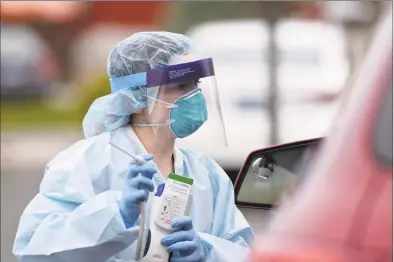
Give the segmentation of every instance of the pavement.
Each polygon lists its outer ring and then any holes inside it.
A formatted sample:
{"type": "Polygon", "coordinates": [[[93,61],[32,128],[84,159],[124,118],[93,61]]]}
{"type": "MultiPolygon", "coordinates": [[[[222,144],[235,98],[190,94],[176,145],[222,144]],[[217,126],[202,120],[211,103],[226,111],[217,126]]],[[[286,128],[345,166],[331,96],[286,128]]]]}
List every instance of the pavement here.
{"type": "Polygon", "coordinates": [[[56,130],[34,131],[27,131],[1,132],[1,168],[7,168],[30,169],[34,165],[35,167],[47,162],[51,159],[60,151],[67,148],[68,146],[82,138],[82,134],[78,131],[72,130],[56,130]]]}
{"type": "Polygon", "coordinates": [[[17,262],[12,253],[12,247],[21,214],[27,205],[38,192],[40,183],[42,179],[46,163],[51,159],[59,152],[80,139],[82,136],[79,132],[63,130],[30,131],[25,131],[21,132],[1,133],[1,262],[17,262]]]}

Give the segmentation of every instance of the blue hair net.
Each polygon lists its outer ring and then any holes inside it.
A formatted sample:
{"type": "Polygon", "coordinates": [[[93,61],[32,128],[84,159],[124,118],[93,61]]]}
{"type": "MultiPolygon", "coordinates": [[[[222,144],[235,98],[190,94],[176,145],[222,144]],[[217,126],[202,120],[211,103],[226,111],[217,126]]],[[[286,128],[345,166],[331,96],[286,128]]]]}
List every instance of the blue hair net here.
{"type": "MultiPolygon", "coordinates": [[[[192,41],[186,36],[179,34],[167,32],[141,32],[132,35],[118,43],[111,51],[108,58],[107,67],[107,72],[110,78],[116,78],[138,73],[146,72],[154,68],[167,66],[176,63],[180,57],[194,51],[192,41]]],[[[130,122],[131,115],[138,112],[147,106],[146,88],[140,88],[134,89],[126,89],[98,98],[93,102],[83,120],[83,130],[86,138],[100,134],[107,131],[113,131],[130,122]]]]}

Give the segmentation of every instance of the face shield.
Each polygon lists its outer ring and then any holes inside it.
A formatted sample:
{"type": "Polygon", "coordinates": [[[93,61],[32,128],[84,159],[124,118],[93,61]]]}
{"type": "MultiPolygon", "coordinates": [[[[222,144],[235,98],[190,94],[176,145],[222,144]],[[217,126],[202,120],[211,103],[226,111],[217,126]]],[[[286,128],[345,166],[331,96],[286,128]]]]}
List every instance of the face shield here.
{"type": "Polygon", "coordinates": [[[212,59],[210,58],[200,60],[153,69],[147,72],[130,75],[120,78],[110,79],[112,92],[117,92],[126,88],[138,89],[143,90],[147,100],[147,107],[139,113],[132,116],[132,124],[137,128],[145,129],[152,136],[150,140],[156,147],[165,146],[166,142],[178,137],[177,144],[181,146],[184,145],[188,148],[200,149],[202,144],[206,147],[210,147],[227,146],[226,136],[212,59]],[[186,141],[182,143],[178,143],[180,141],[186,141]]]}

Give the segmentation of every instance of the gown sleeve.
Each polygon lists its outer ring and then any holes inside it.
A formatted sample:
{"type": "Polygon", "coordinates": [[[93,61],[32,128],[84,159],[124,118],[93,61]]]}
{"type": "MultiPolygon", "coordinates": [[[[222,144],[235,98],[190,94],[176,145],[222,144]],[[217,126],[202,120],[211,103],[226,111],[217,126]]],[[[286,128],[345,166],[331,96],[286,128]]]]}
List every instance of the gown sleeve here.
{"type": "Polygon", "coordinates": [[[105,182],[102,177],[96,178],[93,184],[92,179],[92,174],[99,174],[103,175],[111,172],[111,166],[102,154],[97,154],[98,149],[94,142],[83,140],[75,144],[58,155],[47,165],[44,177],[41,183],[39,192],[25,209],[21,217],[13,248],[13,253],[20,262],[63,262],[76,261],[81,262],[96,261],[112,261],[111,258],[134,243],[138,237],[138,226],[133,226],[127,230],[120,214],[118,202],[123,192],[115,190],[107,190],[96,194],[98,184],[105,182]]]}
{"type": "Polygon", "coordinates": [[[243,215],[235,205],[234,190],[232,182],[222,168],[213,160],[209,158],[206,162],[209,170],[211,170],[211,180],[213,181],[216,199],[214,205],[214,219],[210,233],[199,233],[207,252],[207,261],[212,262],[222,261],[231,262],[240,262],[246,259],[250,251],[249,246],[253,239],[254,235],[252,229],[243,215]]]}

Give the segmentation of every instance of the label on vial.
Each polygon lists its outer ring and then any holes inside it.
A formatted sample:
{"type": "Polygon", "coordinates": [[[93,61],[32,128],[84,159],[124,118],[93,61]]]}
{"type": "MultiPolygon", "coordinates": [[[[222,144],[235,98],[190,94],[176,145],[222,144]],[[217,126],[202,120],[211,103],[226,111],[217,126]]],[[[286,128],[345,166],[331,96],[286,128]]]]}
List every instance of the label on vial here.
{"type": "Polygon", "coordinates": [[[171,225],[172,221],[177,218],[184,216],[188,205],[188,201],[191,189],[193,183],[193,179],[181,176],[174,174],[170,174],[167,181],[162,195],[161,206],[160,212],[157,218],[156,223],[160,226],[168,230],[174,230],[171,225]]]}

